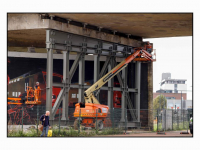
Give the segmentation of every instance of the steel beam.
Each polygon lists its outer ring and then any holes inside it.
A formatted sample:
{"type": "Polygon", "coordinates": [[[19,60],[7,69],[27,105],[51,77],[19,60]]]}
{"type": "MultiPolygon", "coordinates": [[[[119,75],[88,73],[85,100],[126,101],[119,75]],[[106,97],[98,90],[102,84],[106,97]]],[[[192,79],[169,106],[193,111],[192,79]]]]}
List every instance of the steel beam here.
{"type": "Polygon", "coordinates": [[[79,62],[79,85],[78,94],[79,92],[78,97],[78,102],[83,102],[84,100],[84,90],[85,76],[85,61],[84,56],[86,55],[82,54],[80,59],[79,62]]]}
{"type": "MultiPolygon", "coordinates": [[[[100,65],[100,55],[95,55],[94,58],[94,83],[98,81],[99,79],[100,65]]],[[[99,94],[96,95],[97,100],[99,100],[99,94]]]]}
{"type": "Polygon", "coordinates": [[[136,113],[136,111],[133,106],[131,100],[129,93],[127,91],[126,95],[127,93],[127,98],[126,96],[127,100],[126,102],[127,102],[126,106],[128,106],[129,111],[132,118],[134,122],[136,121],[137,123],[137,117],[138,117],[136,113]]]}
{"type": "MultiPolygon", "coordinates": [[[[8,46],[8,57],[15,57],[30,58],[36,58],[47,59],[47,53],[36,53],[22,52],[18,52],[10,50],[8,46]]],[[[85,61],[94,61],[94,57],[91,55],[85,55],[85,61]]],[[[53,54],[53,59],[63,59],[63,55],[61,54],[53,54]]],[[[76,60],[78,53],[77,55],[75,54],[70,54],[69,59],[72,60],[76,60]]],[[[100,61],[106,61],[108,56],[100,56],[100,61]]],[[[124,58],[120,58],[118,57],[116,58],[117,62],[120,62],[124,60],[124,58]]],[[[17,48],[20,50],[20,51],[24,49],[22,46],[22,49],[17,48]]],[[[45,49],[44,49],[45,51],[47,50],[45,49]]],[[[14,48],[13,50],[15,50],[14,48]]]]}
{"type": "Polygon", "coordinates": [[[135,87],[136,87],[138,92],[136,93],[135,98],[136,96],[135,102],[135,106],[137,117],[137,121],[140,122],[140,93],[141,79],[141,62],[138,61],[137,63],[136,61],[136,65],[135,70],[136,68],[135,73],[136,71],[135,80],[135,87]]]}
{"type": "Polygon", "coordinates": [[[54,105],[52,109],[52,116],[54,117],[58,108],[59,108],[60,104],[63,99],[64,92],[64,88],[62,89],[61,90],[58,96],[54,105]]]}
{"type": "MultiPolygon", "coordinates": [[[[124,85],[121,75],[120,71],[117,75],[118,80],[120,84],[120,87],[124,87],[124,85]]],[[[117,63],[115,59],[113,59],[114,63],[114,66],[117,66],[117,63]]]]}
{"type": "Polygon", "coordinates": [[[66,86],[64,88],[63,102],[62,109],[62,116],[61,120],[68,120],[68,106],[69,100],[68,98],[70,86],[69,87],[70,82],[69,73],[69,51],[64,51],[63,54],[63,82],[66,86]]]}
{"type": "Polygon", "coordinates": [[[109,56],[107,56],[107,58],[104,64],[102,69],[101,70],[99,77],[100,78],[104,76],[108,68],[109,62],[110,64],[111,57],[109,56]]]}
{"type": "Polygon", "coordinates": [[[82,54],[80,53],[79,53],[76,58],[75,61],[74,61],[69,73],[70,81],[71,81],[74,74],[78,66],[80,58],[81,58],[82,54]]]}
{"type": "MultiPolygon", "coordinates": [[[[64,85],[61,83],[53,83],[53,86],[56,87],[61,87],[61,89],[64,85]]],[[[119,87],[113,87],[113,91],[123,91],[123,89],[119,87]]],[[[79,88],[79,85],[72,84],[68,85],[71,87],[69,88],[79,88]]],[[[128,87],[128,92],[137,92],[137,89],[129,88],[128,87]]],[[[104,86],[100,88],[102,89],[100,90],[107,90],[110,88],[106,86],[104,86]]],[[[83,88],[85,89],[87,89],[91,86],[89,85],[84,85],[83,88]]]]}
{"type": "Polygon", "coordinates": [[[55,87],[59,87],[63,88],[64,84],[63,86],[63,83],[53,83],[54,88],[55,87]]]}
{"type": "MultiPolygon", "coordinates": [[[[108,83],[108,105],[109,109],[112,109],[113,107],[113,92],[114,82],[114,78],[113,78],[109,80],[108,83]]],[[[108,72],[112,70],[114,67],[113,61],[113,57],[112,57],[108,66],[108,72]]]]}
{"type": "Polygon", "coordinates": [[[94,55],[94,83],[98,81],[99,77],[100,67],[100,56],[98,55],[94,55]]]}
{"type": "Polygon", "coordinates": [[[65,32],[61,32],[56,30],[49,30],[49,40],[51,44],[48,44],[47,42],[47,48],[52,48],[56,50],[60,50],[65,51],[70,47],[70,51],[73,52],[82,53],[82,49],[84,45],[85,50],[86,48],[85,54],[93,54],[97,55],[98,54],[102,56],[108,56],[112,55],[112,56],[124,58],[128,55],[134,52],[134,47],[128,47],[128,49],[129,50],[125,50],[127,47],[128,46],[117,43],[112,43],[99,40],[88,37],[86,42],[82,43],[82,38],[86,39],[86,37],[65,32]],[[101,47],[100,49],[99,47],[99,43],[101,43],[101,47]]]}
{"type": "Polygon", "coordinates": [[[123,88],[122,94],[121,109],[122,110],[121,113],[121,120],[119,121],[124,122],[125,122],[125,111],[127,111],[126,108],[127,104],[126,106],[127,96],[127,67],[123,69],[122,72],[122,78],[123,82],[121,84],[123,88]]]}
{"type": "Polygon", "coordinates": [[[46,85],[46,112],[47,110],[50,111],[50,120],[53,120],[52,109],[52,89],[53,73],[53,49],[47,49],[47,77],[46,82],[47,80],[46,85]]]}

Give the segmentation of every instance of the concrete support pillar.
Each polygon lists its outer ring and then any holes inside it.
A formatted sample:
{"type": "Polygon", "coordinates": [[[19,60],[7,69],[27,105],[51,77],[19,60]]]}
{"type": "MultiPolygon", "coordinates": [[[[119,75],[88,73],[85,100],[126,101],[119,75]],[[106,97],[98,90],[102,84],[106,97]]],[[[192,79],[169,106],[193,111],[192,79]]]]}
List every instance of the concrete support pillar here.
{"type": "MultiPolygon", "coordinates": [[[[110,111],[113,107],[113,92],[114,82],[114,78],[113,78],[109,80],[108,83],[108,104],[110,111]]],[[[114,68],[113,59],[114,58],[111,58],[110,63],[108,66],[108,72],[112,70],[114,68]]]]}
{"type": "Polygon", "coordinates": [[[135,87],[137,88],[138,92],[136,93],[135,102],[135,107],[136,111],[137,121],[140,122],[140,93],[141,79],[141,62],[138,61],[137,63],[136,61],[135,74],[136,72],[135,77],[135,87]]]}
{"type": "Polygon", "coordinates": [[[148,125],[152,130],[153,128],[153,62],[149,62],[148,65],[148,111],[149,109],[148,114],[148,125]]]}
{"type": "Polygon", "coordinates": [[[52,90],[53,74],[53,49],[47,49],[47,68],[46,83],[46,112],[47,110],[50,111],[50,120],[53,120],[52,109],[52,90]]]}
{"type": "Polygon", "coordinates": [[[70,84],[69,77],[69,52],[67,51],[63,51],[63,79],[64,89],[64,93],[62,107],[62,116],[61,120],[68,120],[68,102],[69,104],[68,95],[70,86],[68,85],[70,84]]]}
{"type": "Polygon", "coordinates": [[[79,62],[79,88],[78,92],[79,90],[78,94],[79,92],[78,97],[78,102],[84,102],[84,90],[85,76],[85,56],[86,55],[82,54],[80,59],[79,62]]]}
{"type": "MultiPolygon", "coordinates": [[[[99,80],[100,68],[100,55],[94,55],[94,83],[98,81],[99,80]]],[[[99,93],[96,98],[97,98],[98,101],[99,99],[99,93]]]]}

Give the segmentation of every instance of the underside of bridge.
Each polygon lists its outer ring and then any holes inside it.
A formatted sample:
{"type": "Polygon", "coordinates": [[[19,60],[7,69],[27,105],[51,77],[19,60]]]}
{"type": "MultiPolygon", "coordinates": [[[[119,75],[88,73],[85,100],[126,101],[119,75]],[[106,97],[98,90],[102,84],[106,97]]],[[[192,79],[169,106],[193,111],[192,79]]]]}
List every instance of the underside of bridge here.
{"type": "MultiPolygon", "coordinates": [[[[51,113],[50,119],[53,120],[56,112],[61,102],[63,103],[62,120],[68,120],[68,96],[70,88],[78,88],[79,93],[78,101],[83,102],[83,93],[89,86],[84,85],[85,81],[85,61],[94,61],[94,82],[101,78],[105,73],[113,68],[117,63],[121,61],[133,52],[133,48],[142,46],[143,38],[156,38],[182,36],[192,36],[192,24],[193,14],[189,13],[163,14],[101,14],[93,13],[95,14],[49,13],[45,13],[41,14],[8,14],[8,57],[47,58],[47,74],[46,97],[46,107],[51,113]],[[63,83],[53,83],[52,79],[53,69],[53,59],[63,59],[63,83]],[[62,88],[54,106],[52,108],[52,86],[58,87],[62,88]],[[71,80],[77,68],[79,69],[79,74],[78,85],[72,85],[71,80]],[[29,52],[27,47],[34,47],[34,53],[29,52]],[[69,60],[74,60],[72,67],[69,67],[69,60]],[[100,61],[105,61],[101,70],[100,66],[100,61]]],[[[153,110],[153,63],[132,62],[128,65],[129,66],[116,76],[120,84],[120,87],[114,87],[114,81],[112,78],[108,83],[108,85],[101,88],[108,91],[108,98],[107,103],[110,109],[113,107],[113,91],[122,91],[122,102],[121,106],[122,112],[125,109],[136,110],[138,111],[130,111],[131,121],[135,123],[134,125],[140,124],[141,120],[140,109],[144,109],[153,110]]],[[[149,111],[148,116],[148,126],[153,127],[153,115],[149,111]]],[[[125,116],[124,112],[121,116],[121,120],[123,123],[125,116]]]]}

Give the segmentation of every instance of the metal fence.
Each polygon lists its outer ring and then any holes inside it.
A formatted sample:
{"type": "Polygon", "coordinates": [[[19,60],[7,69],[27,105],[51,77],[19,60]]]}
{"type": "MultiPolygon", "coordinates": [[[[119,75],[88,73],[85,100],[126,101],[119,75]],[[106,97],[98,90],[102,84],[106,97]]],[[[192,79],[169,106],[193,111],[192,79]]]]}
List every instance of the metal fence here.
{"type": "MultiPolygon", "coordinates": [[[[135,110],[125,109],[123,113],[121,108],[114,108],[105,113],[98,110],[90,109],[82,110],[76,110],[78,115],[75,116],[75,108],[69,108],[68,113],[68,119],[63,118],[62,113],[62,108],[59,108],[56,113],[53,120],[50,121],[50,124],[53,129],[53,136],[59,136],[55,134],[59,132],[61,137],[65,132],[76,133],[76,137],[77,136],[84,134],[98,135],[125,134],[139,132],[160,132],[180,130],[188,130],[190,116],[188,110],[180,110],[170,109],[154,110],[142,109],[139,111],[135,110]],[[124,117],[121,116],[124,115],[124,117]]],[[[38,125],[41,124],[40,117],[45,114],[46,108],[45,106],[40,106],[26,105],[22,106],[18,105],[9,105],[8,108],[7,118],[8,124],[8,133],[14,129],[21,130],[25,132],[33,128],[39,135],[42,132],[38,130],[38,125]]]]}

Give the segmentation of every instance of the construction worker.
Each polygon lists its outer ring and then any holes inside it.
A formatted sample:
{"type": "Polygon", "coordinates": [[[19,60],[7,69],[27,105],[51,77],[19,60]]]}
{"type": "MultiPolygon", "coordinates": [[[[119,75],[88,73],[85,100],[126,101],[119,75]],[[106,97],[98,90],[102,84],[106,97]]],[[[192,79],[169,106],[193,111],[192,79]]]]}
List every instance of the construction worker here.
{"type": "Polygon", "coordinates": [[[28,87],[28,95],[29,97],[33,97],[34,91],[32,88],[33,87],[28,87]]]}
{"type": "Polygon", "coordinates": [[[152,46],[148,41],[146,47],[147,52],[151,53],[152,51],[152,46]]]}
{"type": "Polygon", "coordinates": [[[36,82],[36,86],[35,84],[34,88],[35,92],[34,90],[35,99],[37,101],[38,101],[40,94],[40,89],[39,82],[36,82]]]}

